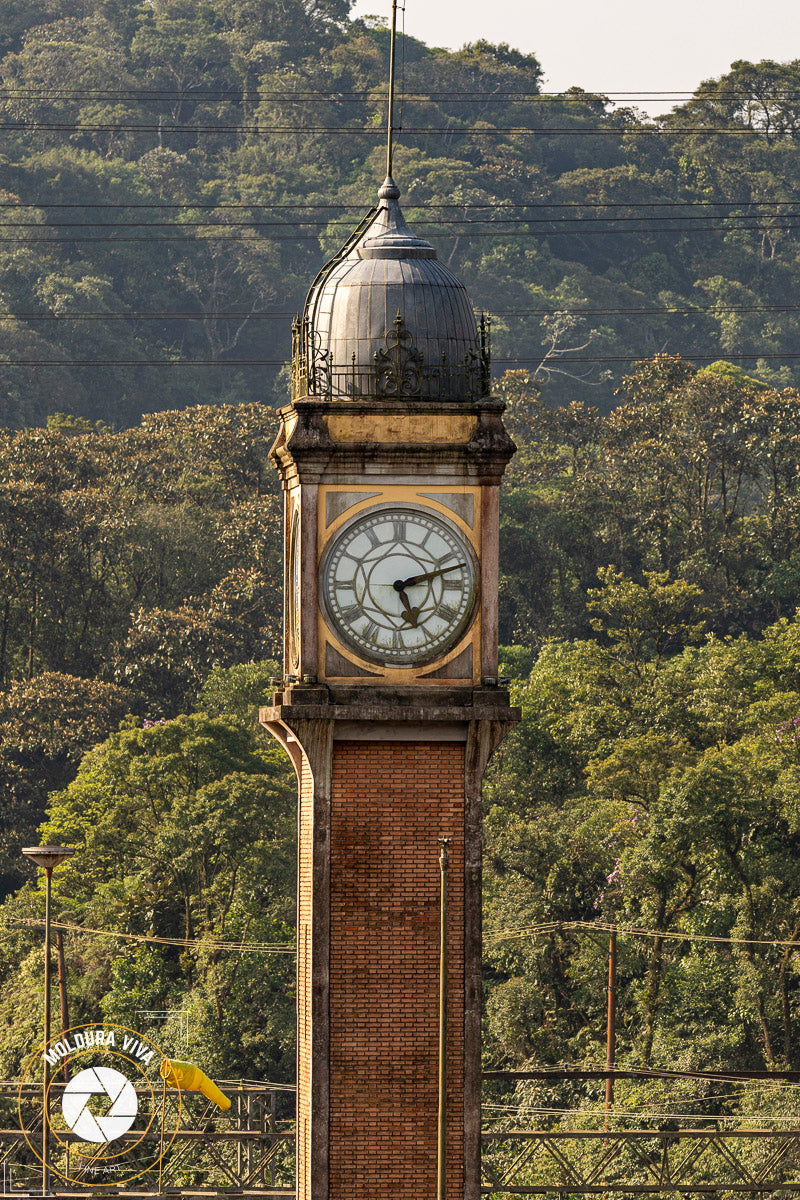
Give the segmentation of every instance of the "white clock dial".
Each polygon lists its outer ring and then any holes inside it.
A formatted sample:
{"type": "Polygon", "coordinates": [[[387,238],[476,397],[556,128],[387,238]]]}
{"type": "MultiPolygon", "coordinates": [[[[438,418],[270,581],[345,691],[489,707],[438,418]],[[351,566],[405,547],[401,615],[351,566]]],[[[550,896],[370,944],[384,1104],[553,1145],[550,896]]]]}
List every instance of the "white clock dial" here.
{"type": "Polygon", "coordinates": [[[475,606],[477,567],[473,550],[454,524],[425,508],[387,506],[370,510],[349,522],[333,541],[322,562],[320,592],[327,618],[340,639],[365,659],[384,665],[413,665],[438,658],[454,646],[471,621],[475,606]]]}

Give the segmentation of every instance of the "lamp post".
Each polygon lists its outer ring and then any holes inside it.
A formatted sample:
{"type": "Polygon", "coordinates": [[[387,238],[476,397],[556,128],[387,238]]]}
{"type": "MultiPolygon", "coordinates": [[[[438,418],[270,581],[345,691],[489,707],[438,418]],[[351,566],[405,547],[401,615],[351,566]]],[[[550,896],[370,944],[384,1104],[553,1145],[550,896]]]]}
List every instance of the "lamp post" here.
{"type": "MultiPolygon", "coordinates": [[[[74,848],[48,845],[44,846],[22,848],[22,853],[38,866],[45,871],[46,880],[45,899],[45,952],[44,975],[44,1051],[48,1047],[50,1036],[51,946],[50,932],[51,880],[53,870],[75,852],[74,848]]],[[[46,1195],[49,1190],[49,1141],[48,1096],[50,1077],[49,1063],[43,1053],[43,1098],[42,1167],[42,1195],[46,1195]]]]}

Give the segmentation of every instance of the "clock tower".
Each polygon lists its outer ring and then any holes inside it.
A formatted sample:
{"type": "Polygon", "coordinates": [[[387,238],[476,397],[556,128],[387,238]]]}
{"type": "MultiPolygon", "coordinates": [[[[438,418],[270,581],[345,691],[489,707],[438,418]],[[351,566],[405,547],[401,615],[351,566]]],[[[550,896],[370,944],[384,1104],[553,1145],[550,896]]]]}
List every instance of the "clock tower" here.
{"type": "Polygon", "coordinates": [[[401,213],[398,188],[389,174],[375,206],[315,281],[294,328],[292,402],[280,411],[280,429],[270,455],[282,479],[285,501],[285,658],[283,686],[260,717],[292,758],[299,779],[297,1200],[406,1200],[410,1197],[477,1200],[480,1188],[481,890],[481,780],[490,755],[517,714],[497,680],[498,500],[502,474],[514,448],[502,425],[503,406],[490,396],[488,326],[476,322],[466,291],[426,241],[414,235],[401,213]],[[448,838],[445,1005],[440,1023],[440,839],[448,838]]]}

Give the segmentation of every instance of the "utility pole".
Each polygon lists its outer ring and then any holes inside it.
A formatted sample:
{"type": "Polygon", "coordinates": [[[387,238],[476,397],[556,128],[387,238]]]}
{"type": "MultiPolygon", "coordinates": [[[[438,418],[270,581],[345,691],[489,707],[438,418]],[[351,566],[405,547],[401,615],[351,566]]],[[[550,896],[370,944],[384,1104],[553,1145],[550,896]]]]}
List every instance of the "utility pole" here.
{"type": "MultiPolygon", "coordinates": [[[[56,943],[61,1024],[62,1036],[66,1034],[69,1027],[69,1016],[64,945],[64,936],[62,930],[56,929],[56,943]]],[[[66,1059],[63,1065],[64,1083],[69,1082],[69,1070],[66,1059]]]]}
{"type": "Polygon", "coordinates": [[[616,979],[617,935],[616,931],[611,931],[609,940],[608,990],[607,995],[607,1037],[605,1111],[605,1130],[609,1128],[609,1114],[614,1104],[614,1077],[612,1073],[615,1065],[616,1019],[616,979]]]}

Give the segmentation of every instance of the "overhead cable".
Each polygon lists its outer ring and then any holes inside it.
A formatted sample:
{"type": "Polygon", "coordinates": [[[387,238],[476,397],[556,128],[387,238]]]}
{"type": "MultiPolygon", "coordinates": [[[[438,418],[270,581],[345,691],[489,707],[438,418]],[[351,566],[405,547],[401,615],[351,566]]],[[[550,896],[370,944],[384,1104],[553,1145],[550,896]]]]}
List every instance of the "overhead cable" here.
{"type": "MultiPolygon", "coordinates": [[[[287,320],[296,316],[295,309],[282,310],[226,311],[222,310],[196,311],[143,311],[115,312],[71,311],[56,313],[15,312],[11,310],[0,310],[0,319],[58,322],[167,320],[172,321],[240,320],[287,320]]],[[[490,317],[530,317],[550,315],[593,316],[714,316],[726,314],[800,313],[800,305],[723,305],[701,306],[692,307],[610,308],[555,306],[546,308],[508,309],[497,309],[487,306],[485,310],[490,317]]]]}
{"type": "MultiPolygon", "coordinates": [[[[289,955],[296,955],[295,943],[240,941],[219,938],[212,935],[204,938],[172,938],[128,933],[115,930],[103,930],[91,928],[81,925],[54,921],[50,924],[54,929],[136,942],[174,947],[204,949],[204,950],[246,952],[289,955]]],[[[32,918],[8,918],[6,924],[24,926],[44,926],[44,920],[32,918]]]]}
{"type": "MultiPolygon", "coordinates": [[[[523,209],[560,209],[564,208],[601,209],[616,208],[772,207],[796,203],[796,199],[772,200],[747,199],[670,201],[550,201],[541,198],[525,202],[509,202],[498,200],[479,202],[434,202],[406,200],[408,210],[424,209],[471,210],[489,208],[495,211],[523,209]]],[[[276,203],[255,201],[219,202],[200,203],[195,201],[173,202],[156,201],[140,202],[90,201],[63,203],[44,200],[28,202],[16,200],[0,201],[0,209],[42,208],[51,209],[135,209],[206,210],[229,209],[352,210],[363,213],[364,203],[320,203],[305,201],[276,203]]]]}
{"type": "MultiPolygon", "coordinates": [[[[660,137],[707,136],[740,136],[783,140],[788,137],[797,138],[797,131],[767,130],[752,126],[682,126],[659,125],[579,126],[529,126],[489,127],[482,124],[478,126],[403,126],[404,136],[432,136],[497,137],[533,135],[566,137],[577,136],[656,136],[660,137]]],[[[33,133],[46,132],[91,133],[149,133],[164,136],[193,134],[250,133],[266,136],[310,136],[385,137],[384,130],[372,126],[274,125],[191,125],[137,124],[122,122],[73,122],[32,120],[0,122],[0,131],[33,133]]]]}
{"type": "MultiPolygon", "coordinates": [[[[0,359],[0,370],[5,367],[121,367],[212,368],[281,367],[287,366],[290,359],[286,358],[270,359],[151,359],[94,358],[88,359],[33,358],[27,359],[0,359]]],[[[562,368],[570,365],[630,364],[647,360],[659,352],[654,350],[635,352],[622,355],[573,356],[569,349],[557,351],[561,355],[570,355],[545,362],[543,356],[518,358],[492,358],[493,365],[512,369],[518,367],[540,366],[544,369],[562,368]]],[[[719,348],[708,353],[684,352],[680,355],[685,361],[712,362],[723,357],[727,360],[742,359],[749,361],[769,361],[788,362],[800,360],[800,353],[770,353],[723,350],[719,348]]]]}
{"type": "Polygon", "coordinates": [[[485,940],[489,942],[510,940],[529,935],[558,932],[565,929],[589,932],[615,933],[619,935],[639,938],[690,941],[731,945],[760,945],[776,947],[800,948],[800,941],[788,939],[749,938],[699,934],[689,931],[648,929],[635,926],[617,925],[603,922],[577,921],[553,921],[517,929],[485,930],[485,940]]]}

